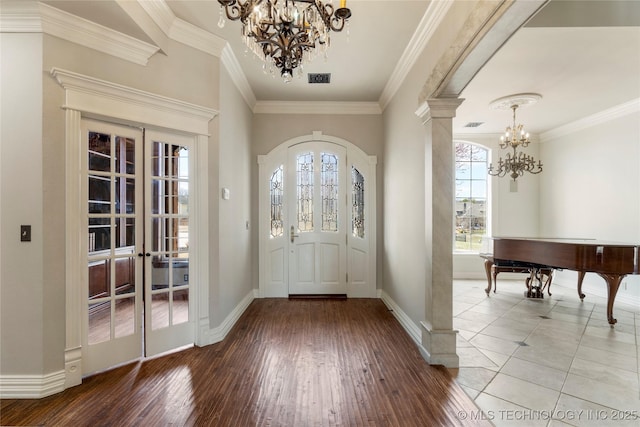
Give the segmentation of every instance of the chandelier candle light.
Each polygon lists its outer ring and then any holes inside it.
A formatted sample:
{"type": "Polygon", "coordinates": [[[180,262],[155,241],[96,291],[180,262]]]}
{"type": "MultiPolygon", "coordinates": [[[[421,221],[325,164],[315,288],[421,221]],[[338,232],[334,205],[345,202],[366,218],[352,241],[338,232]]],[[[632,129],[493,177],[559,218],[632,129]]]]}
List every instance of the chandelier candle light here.
{"type": "Polygon", "coordinates": [[[242,37],[248,49],[252,51],[264,62],[263,69],[266,73],[274,73],[275,68],[280,69],[280,74],[286,84],[292,81],[294,69],[302,76],[303,61],[310,62],[317,54],[315,44],[319,44],[319,50],[325,57],[330,44],[330,31],[341,32],[351,16],[351,11],[346,6],[346,0],[340,0],[340,7],[336,9],[330,3],[325,5],[319,0],[218,0],[221,6],[218,27],[224,27],[226,17],[233,21],[240,20],[242,24],[242,37]]]}
{"type": "Polygon", "coordinates": [[[512,153],[507,153],[504,160],[500,156],[496,170],[492,163],[488,170],[489,175],[503,177],[508,174],[513,179],[511,189],[513,191],[517,191],[517,178],[524,175],[524,172],[535,174],[542,172],[542,165],[541,161],[536,162],[532,156],[517,151],[519,147],[525,148],[530,144],[529,133],[526,133],[522,124],[516,125],[516,111],[519,106],[534,104],[542,97],[537,94],[519,94],[498,99],[491,102],[490,106],[503,109],[510,108],[513,112],[513,124],[506,129],[505,135],[501,136],[500,141],[500,149],[512,148],[512,153]]]}

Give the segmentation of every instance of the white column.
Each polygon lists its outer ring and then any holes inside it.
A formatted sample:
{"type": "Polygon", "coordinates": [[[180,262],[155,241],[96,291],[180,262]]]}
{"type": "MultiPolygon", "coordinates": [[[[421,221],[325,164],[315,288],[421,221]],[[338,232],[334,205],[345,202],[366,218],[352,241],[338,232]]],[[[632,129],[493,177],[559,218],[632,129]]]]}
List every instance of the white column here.
{"type": "Polygon", "coordinates": [[[425,319],[422,323],[422,346],[427,351],[426,358],[430,364],[439,364],[453,368],[458,367],[459,359],[456,353],[456,332],[453,328],[452,290],[452,271],[454,179],[454,156],[452,132],[452,120],[458,107],[463,100],[456,98],[428,99],[416,113],[422,119],[427,131],[425,143],[425,232],[426,257],[425,264],[425,319]]]}

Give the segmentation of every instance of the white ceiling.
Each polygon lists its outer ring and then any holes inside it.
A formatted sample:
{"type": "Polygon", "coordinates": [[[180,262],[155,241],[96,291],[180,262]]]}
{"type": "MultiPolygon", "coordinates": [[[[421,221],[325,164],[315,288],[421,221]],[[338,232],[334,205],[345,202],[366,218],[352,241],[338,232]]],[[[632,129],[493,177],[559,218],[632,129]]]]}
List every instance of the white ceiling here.
{"type": "MultiPolygon", "coordinates": [[[[459,108],[454,123],[454,133],[500,133],[511,121],[511,111],[489,109],[491,100],[512,94],[530,92],[542,94],[542,99],[537,104],[518,110],[518,121],[525,124],[530,133],[543,133],[564,124],[640,98],[640,1],[603,1],[552,0],[538,15],[508,41],[477,74],[460,96],[466,99],[459,108]],[[464,128],[467,122],[484,122],[478,128],[464,128]]],[[[227,20],[224,29],[218,28],[219,8],[217,0],[164,0],[175,16],[228,41],[257,100],[262,101],[326,101],[377,102],[429,5],[429,0],[349,0],[348,5],[352,12],[348,38],[345,31],[333,34],[328,60],[319,57],[305,67],[305,72],[331,72],[331,85],[309,85],[304,78],[287,84],[262,72],[261,64],[250,54],[245,54],[240,35],[240,23],[227,20]]],[[[117,3],[133,0],[52,0],[45,3],[147,42],[152,40],[117,3]]]]}

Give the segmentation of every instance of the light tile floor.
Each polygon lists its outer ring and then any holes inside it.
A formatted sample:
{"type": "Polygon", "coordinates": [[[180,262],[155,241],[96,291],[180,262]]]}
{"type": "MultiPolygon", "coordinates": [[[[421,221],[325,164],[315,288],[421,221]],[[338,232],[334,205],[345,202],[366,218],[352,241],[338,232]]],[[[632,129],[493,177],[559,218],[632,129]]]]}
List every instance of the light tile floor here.
{"type": "Polygon", "coordinates": [[[524,280],[498,279],[498,291],[487,297],[484,291],[487,285],[485,280],[455,280],[453,287],[454,328],[458,330],[458,354],[460,358],[460,368],[452,371],[458,382],[475,401],[484,414],[464,414],[491,420],[495,426],[640,426],[640,308],[616,301],[613,314],[619,321],[612,329],[606,319],[606,299],[588,294],[583,303],[579,300],[576,289],[554,284],[551,289],[552,296],[545,295],[545,299],[528,299],[524,297],[524,280]]]}

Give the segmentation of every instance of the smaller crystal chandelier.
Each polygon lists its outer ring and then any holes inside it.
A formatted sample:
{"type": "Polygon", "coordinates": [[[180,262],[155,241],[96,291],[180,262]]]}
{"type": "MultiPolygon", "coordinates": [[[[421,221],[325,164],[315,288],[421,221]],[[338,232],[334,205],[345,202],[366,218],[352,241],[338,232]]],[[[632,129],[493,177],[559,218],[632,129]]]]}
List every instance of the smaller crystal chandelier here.
{"type": "Polygon", "coordinates": [[[346,6],[346,0],[340,0],[340,7],[334,10],[333,4],[324,5],[321,0],[218,0],[221,6],[218,25],[221,29],[225,23],[223,11],[227,18],[233,21],[238,20],[242,21],[242,36],[247,48],[264,61],[263,70],[267,73],[273,74],[275,68],[280,69],[281,76],[286,83],[291,82],[294,70],[297,69],[298,75],[302,75],[303,61],[310,62],[316,55],[316,43],[325,57],[330,44],[330,31],[341,32],[351,16],[351,11],[346,6]]]}
{"type": "Polygon", "coordinates": [[[490,105],[494,108],[510,108],[513,112],[513,125],[506,128],[505,135],[501,136],[500,149],[512,148],[512,153],[507,153],[504,160],[500,156],[496,170],[492,163],[488,170],[489,175],[503,177],[509,174],[515,183],[517,178],[524,175],[524,172],[535,174],[542,172],[542,164],[539,160],[537,163],[532,156],[524,154],[522,151],[518,152],[519,147],[525,148],[530,144],[529,133],[526,133],[522,124],[516,125],[516,111],[519,106],[533,104],[542,97],[537,94],[520,94],[502,98],[492,101],[490,105]]]}

